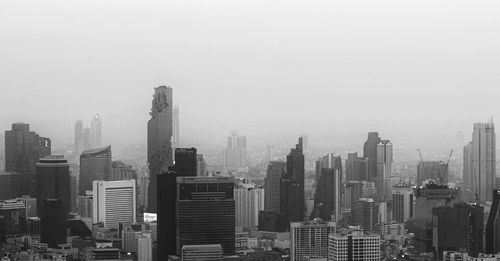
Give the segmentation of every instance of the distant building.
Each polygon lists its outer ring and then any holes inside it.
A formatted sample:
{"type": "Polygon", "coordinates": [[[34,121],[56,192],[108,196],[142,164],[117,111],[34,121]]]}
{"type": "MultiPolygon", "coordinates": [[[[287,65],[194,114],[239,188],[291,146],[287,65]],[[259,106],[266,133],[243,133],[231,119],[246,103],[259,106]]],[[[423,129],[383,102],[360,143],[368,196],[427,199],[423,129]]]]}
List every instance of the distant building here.
{"type": "Polygon", "coordinates": [[[14,123],[11,130],[5,131],[5,171],[10,172],[26,173],[28,172],[35,173],[36,165],[39,159],[51,155],[51,140],[47,138],[41,137],[36,133],[29,130],[29,124],[23,123],[14,123]]]}
{"type": "Polygon", "coordinates": [[[207,169],[207,164],[202,154],[197,154],[197,176],[208,176],[207,169]]]}
{"type": "Polygon", "coordinates": [[[51,248],[57,248],[59,244],[65,244],[67,239],[67,230],[66,232],[67,224],[67,211],[59,199],[46,199],[41,213],[40,222],[40,242],[45,243],[51,248]]]}
{"type": "Polygon", "coordinates": [[[349,181],[368,181],[370,176],[371,171],[370,166],[371,168],[370,162],[368,158],[358,157],[358,153],[348,153],[348,157],[345,161],[346,167],[346,180],[349,181]]]}
{"type": "Polygon", "coordinates": [[[224,255],[231,255],[235,253],[235,212],[234,189],[234,179],[225,177],[177,177],[177,255],[181,254],[184,245],[222,244],[224,255]]]}
{"type": "Polygon", "coordinates": [[[236,227],[242,227],[245,229],[250,229],[258,226],[258,219],[259,211],[264,210],[264,189],[257,187],[242,186],[234,189],[234,195],[236,211],[236,227]]]}
{"type": "Polygon", "coordinates": [[[448,165],[442,161],[420,161],[417,167],[417,186],[423,185],[423,182],[427,180],[432,180],[432,182],[440,184],[448,184],[448,165]]]}
{"type": "Polygon", "coordinates": [[[245,136],[239,136],[235,131],[232,135],[227,138],[227,146],[224,152],[224,168],[230,170],[235,170],[238,168],[247,166],[247,141],[245,136]]]}
{"type": "Polygon", "coordinates": [[[290,226],[291,238],[291,244],[290,253],[291,261],[299,261],[304,260],[307,258],[328,258],[328,237],[331,233],[335,233],[336,222],[327,222],[320,219],[316,219],[308,222],[292,222],[290,226]]]}
{"type": "Polygon", "coordinates": [[[103,223],[106,228],[118,228],[118,223],[136,223],[136,185],[135,180],[124,180],[122,181],[93,181],[93,223],[103,223]]]}
{"type": "Polygon", "coordinates": [[[89,150],[92,149],[91,138],[91,129],[89,128],[84,128],[83,131],[83,151],[89,150]]]}
{"type": "Polygon", "coordinates": [[[464,187],[468,189],[473,190],[475,185],[474,178],[472,174],[472,163],[473,147],[472,142],[469,142],[468,144],[464,146],[463,151],[463,161],[462,176],[464,183],[464,187]]]}
{"type": "Polygon", "coordinates": [[[179,107],[177,106],[175,106],[173,110],[173,147],[176,148],[180,147],[180,132],[179,113],[179,107]]]}
{"type": "Polygon", "coordinates": [[[390,192],[391,194],[390,188],[388,185],[388,178],[392,176],[393,149],[392,143],[388,140],[381,140],[377,145],[377,177],[374,181],[377,189],[378,197],[380,199],[383,201],[387,201],[387,198],[390,197],[390,192]]]}
{"type": "Polygon", "coordinates": [[[96,180],[102,180],[106,181],[110,178],[112,165],[111,164],[111,146],[106,147],[84,151],[80,156],[80,166],[79,189],[79,195],[85,195],[87,190],[93,190],[92,182],[96,180]]]}
{"type": "Polygon", "coordinates": [[[132,179],[137,180],[137,171],[130,165],[125,164],[121,161],[112,161],[111,166],[111,170],[110,177],[107,179],[110,181],[129,180],[132,179]]]}
{"type": "Polygon", "coordinates": [[[344,197],[343,199],[345,208],[350,209],[354,208],[354,203],[361,198],[371,198],[375,197],[377,193],[374,182],[362,181],[349,181],[344,184],[344,197]]]}
{"type": "Polygon", "coordinates": [[[99,115],[100,114],[95,114],[91,121],[90,134],[91,149],[92,148],[98,148],[102,146],[102,121],[99,115]]]}
{"type": "Polygon", "coordinates": [[[182,248],[182,261],[217,261],[222,260],[223,256],[223,250],[221,244],[215,244],[211,245],[184,245],[182,248]]]}
{"type": "Polygon", "coordinates": [[[282,161],[272,161],[268,164],[266,177],[264,181],[265,183],[265,210],[271,210],[277,213],[281,212],[280,211],[280,185],[281,179],[285,176],[286,172],[286,162],[282,161]]]}
{"type": "Polygon", "coordinates": [[[375,225],[378,221],[378,207],[375,202],[372,198],[361,198],[357,201],[356,201],[352,210],[352,225],[359,226],[363,229],[367,231],[375,231],[375,225]]]}
{"type": "Polygon", "coordinates": [[[148,193],[148,212],[157,213],[157,176],[161,173],[165,173],[169,170],[169,166],[173,166],[174,154],[172,141],[173,131],[173,92],[172,88],[164,86],[155,88],[155,92],[153,97],[152,106],[150,114],[151,118],[148,122],[148,150],[147,157],[149,166],[150,178],[148,193]]]}
{"type": "Polygon", "coordinates": [[[83,129],[83,123],[81,120],[77,120],[74,126],[74,150],[73,154],[77,157],[83,152],[84,148],[83,129]]]}
{"type": "Polygon", "coordinates": [[[303,152],[302,138],[299,138],[298,144],[290,152],[287,156],[287,168],[286,175],[281,179],[280,194],[281,201],[280,206],[280,212],[286,216],[290,222],[300,222],[305,220],[305,192],[304,188],[305,178],[305,165],[304,167],[305,160],[303,152]]]}
{"type": "Polygon", "coordinates": [[[367,235],[360,231],[354,231],[347,235],[335,234],[329,235],[328,254],[328,260],[337,261],[380,261],[380,236],[376,235],[367,235]]]}
{"type": "Polygon", "coordinates": [[[399,223],[403,223],[414,216],[415,211],[415,207],[414,203],[415,203],[414,193],[412,188],[407,186],[396,186],[392,188],[392,203],[393,219],[399,223]]]}
{"type": "Polygon", "coordinates": [[[375,181],[377,176],[377,146],[381,140],[379,136],[378,132],[370,132],[369,131],[367,140],[364,144],[363,151],[363,157],[367,159],[370,166],[369,169],[369,175],[368,180],[371,181],[375,181]]]}
{"type": "Polygon", "coordinates": [[[335,156],[332,154],[328,154],[318,160],[316,164],[319,175],[318,183],[316,185],[316,191],[314,197],[314,201],[315,209],[312,214],[312,217],[318,217],[324,220],[339,221],[340,217],[341,206],[342,198],[341,199],[342,191],[342,161],[340,156],[335,156]]]}
{"type": "Polygon", "coordinates": [[[36,166],[37,185],[36,188],[36,196],[38,204],[38,213],[41,214],[43,210],[45,201],[47,199],[59,199],[67,213],[69,213],[71,206],[70,201],[71,197],[70,186],[70,176],[69,165],[62,155],[56,155],[54,156],[50,156],[40,159],[36,166]]]}

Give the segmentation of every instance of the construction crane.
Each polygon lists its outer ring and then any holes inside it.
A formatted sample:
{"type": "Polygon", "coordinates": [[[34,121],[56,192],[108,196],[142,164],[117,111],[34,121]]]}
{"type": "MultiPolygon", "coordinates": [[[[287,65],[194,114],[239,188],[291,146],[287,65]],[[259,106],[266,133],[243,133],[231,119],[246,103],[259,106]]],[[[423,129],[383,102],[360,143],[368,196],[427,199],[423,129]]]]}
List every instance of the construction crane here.
{"type": "MultiPolygon", "coordinates": [[[[447,177],[449,172],[449,163],[453,154],[453,152],[455,151],[451,150],[445,166],[445,171],[442,175],[445,177],[447,177]]],[[[440,179],[442,183],[443,181],[443,177],[439,177],[439,179],[440,179]]]]}
{"type": "MultiPolygon", "coordinates": [[[[424,162],[420,149],[417,149],[418,154],[420,159],[421,164],[422,162],[422,167],[423,167],[427,178],[429,178],[428,170],[427,169],[424,162]]],[[[418,183],[418,177],[417,178],[417,183],[418,183]]],[[[420,184],[417,184],[418,185],[416,186],[420,186],[420,184]]],[[[416,174],[418,175],[418,173],[416,174]]]]}

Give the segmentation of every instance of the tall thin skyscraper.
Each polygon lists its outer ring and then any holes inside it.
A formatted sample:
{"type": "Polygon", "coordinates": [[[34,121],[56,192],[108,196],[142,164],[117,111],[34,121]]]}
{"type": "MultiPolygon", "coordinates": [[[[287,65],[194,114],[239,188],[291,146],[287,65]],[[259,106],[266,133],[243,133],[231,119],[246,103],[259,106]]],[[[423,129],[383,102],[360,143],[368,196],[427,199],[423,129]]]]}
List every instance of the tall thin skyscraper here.
{"type": "Polygon", "coordinates": [[[280,213],[280,185],[281,179],[285,176],[286,172],[286,162],[282,161],[271,161],[268,165],[266,178],[265,179],[265,210],[270,210],[276,213],[280,213]]]}
{"type": "Polygon", "coordinates": [[[234,195],[236,206],[236,226],[245,229],[250,230],[258,226],[258,217],[259,211],[264,210],[264,189],[247,184],[243,184],[241,187],[235,188],[234,193],[236,194],[234,195]]]}
{"type": "Polygon", "coordinates": [[[83,128],[83,123],[81,120],[77,120],[74,127],[74,154],[76,157],[80,157],[79,156],[84,149],[83,128]]]}
{"type": "Polygon", "coordinates": [[[91,139],[91,129],[89,128],[84,128],[83,131],[83,151],[90,150],[92,148],[91,139]]]}
{"type": "Polygon", "coordinates": [[[172,146],[173,128],[173,92],[172,88],[165,86],[156,87],[153,97],[152,106],[150,114],[151,118],[148,122],[148,159],[150,178],[148,193],[148,208],[149,212],[157,213],[157,176],[161,173],[166,173],[173,164],[174,155],[172,146]]]}
{"type": "Polygon", "coordinates": [[[357,153],[348,153],[348,157],[345,162],[346,166],[346,180],[349,181],[369,181],[369,176],[370,178],[371,171],[370,167],[371,167],[369,159],[361,157],[360,156],[359,158],[357,153]]]}
{"type": "Polygon", "coordinates": [[[312,217],[319,217],[324,220],[333,221],[339,221],[341,208],[342,168],[342,161],[340,156],[335,157],[332,153],[318,159],[317,166],[320,166],[320,174],[318,182],[316,185],[316,192],[314,198],[315,209],[312,217]]]}
{"type": "Polygon", "coordinates": [[[177,255],[181,254],[182,247],[185,245],[196,245],[221,244],[225,255],[232,255],[235,251],[235,211],[234,188],[234,178],[224,177],[177,177],[177,255]]]}
{"type": "Polygon", "coordinates": [[[92,118],[91,123],[90,133],[91,139],[91,148],[96,148],[101,147],[102,137],[102,121],[98,113],[92,118]]]}
{"type": "Polygon", "coordinates": [[[71,206],[70,199],[71,199],[70,184],[70,176],[69,165],[62,155],[54,155],[39,160],[39,163],[36,164],[36,174],[37,178],[36,195],[39,215],[41,214],[46,199],[59,199],[62,205],[67,214],[70,210],[71,206]]]}
{"type": "Polygon", "coordinates": [[[472,142],[469,142],[468,144],[464,146],[463,151],[463,176],[464,186],[465,188],[473,190],[474,188],[474,180],[472,174],[472,154],[473,150],[472,147],[472,142]]]}
{"type": "Polygon", "coordinates": [[[386,201],[391,194],[390,189],[387,185],[388,181],[388,176],[389,178],[392,174],[393,150],[392,143],[388,140],[381,140],[377,145],[377,176],[375,182],[379,199],[386,201]]]}
{"type": "Polygon", "coordinates": [[[92,181],[97,180],[108,180],[111,175],[112,166],[111,155],[111,146],[101,148],[84,151],[80,156],[80,166],[79,189],[79,195],[85,195],[87,190],[88,191],[93,189],[92,181]]]}
{"type": "Polygon", "coordinates": [[[136,223],[136,184],[135,180],[123,180],[121,181],[93,181],[93,223],[103,223],[105,227],[114,228],[118,228],[119,223],[136,223]]]}
{"type": "Polygon", "coordinates": [[[364,144],[363,153],[363,157],[368,159],[370,166],[370,174],[368,178],[369,180],[370,181],[374,182],[377,176],[377,146],[381,140],[379,136],[378,132],[370,132],[369,131],[367,140],[364,144]]]}
{"type": "Polygon", "coordinates": [[[415,209],[414,204],[415,201],[413,189],[408,186],[396,186],[392,188],[392,194],[393,204],[392,208],[393,214],[393,219],[399,223],[403,223],[414,216],[415,209]]]}
{"type": "Polygon", "coordinates": [[[11,130],[5,131],[5,171],[9,172],[28,173],[35,173],[36,165],[39,159],[51,155],[51,142],[49,138],[40,137],[37,133],[30,131],[29,124],[23,123],[14,123],[11,130]]]}
{"type": "Polygon", "coordinates": [[[472,138],[472,163],[467,163],[472,165],[471,179],[473,183],[472,189],[476,194],[477,192],[480,202],[491,201],[493,198],[492,192],[495,187],[496,189],[496,136],[494,127],[494,123],[491,121],[487,123],[475,123],[472,138]]]}
{"type": "Polygon", "coordinates": [[[177,106],[175,106],[173,112],[173,147],[176,148],[180,147],[180,132],[179,111],[179,107],[177,106]]]}
{"type": "Polygon", "coordinates": [[[305,160],[303,152],[302,138],[299,138],[298,144],[290,152],[287,156],[287,172],[285,178],[282,179],[281,183],[280,194],[282,194],[283,204],[280,206],[282,210],[281,212],[287,216],[290,222],[299,222],[304,221],[305,215],[305,193],[304,189],[305,179],[305,170],[304,166],[305,160]]]}

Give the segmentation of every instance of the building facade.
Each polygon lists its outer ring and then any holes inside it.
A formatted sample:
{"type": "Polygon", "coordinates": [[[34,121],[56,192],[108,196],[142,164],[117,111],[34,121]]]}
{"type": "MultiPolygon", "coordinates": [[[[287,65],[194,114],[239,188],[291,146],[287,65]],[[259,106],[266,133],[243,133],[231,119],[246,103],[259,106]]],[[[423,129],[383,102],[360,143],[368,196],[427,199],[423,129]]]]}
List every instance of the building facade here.
{"type": "Polygon", "coordinates": [[[136,184],[135,180],[124,180],[122,181],[93,181],[93,224],[103,222],[105,227],[112,228],[118,228],[119,223],[136,223],[136,184]]]}
{"type": "Polygon", "coordinates": [[[328,246],[329,236],[331,233],[335,233],[336,222],[327,222],[320,219],[315,219],[307,222],[293,222],[290,224],[291,240],[290,256],[292,261],[300,261],[309,258],[313,259],[318,258],[328,258],[328,246]]]}
{"type": "Polygon", "coordinates": [[[44,207],[45,199],[59,199],[61,202],[67,214],[70,212],[71,205],[70,201],[71,197],[70,184],[70,176],[69,165],[62,155],[55,155],[53,156],[49,156],[39,160],[39,161],[36,165],[36,174],[37,178],[36,195],[38,207],[38,213],[40,214],[44,207]]]}
{"type": "Polygon", "coordinates": [[[106,147],[84,151],[80,156],[80,165],[79,188],[79,195],[85,195],[87,190],[88,191],[93,189],[93,181],[98,180],[108,180],[111,174],[112,163],[111,158],[111,146],[106,147]]]}

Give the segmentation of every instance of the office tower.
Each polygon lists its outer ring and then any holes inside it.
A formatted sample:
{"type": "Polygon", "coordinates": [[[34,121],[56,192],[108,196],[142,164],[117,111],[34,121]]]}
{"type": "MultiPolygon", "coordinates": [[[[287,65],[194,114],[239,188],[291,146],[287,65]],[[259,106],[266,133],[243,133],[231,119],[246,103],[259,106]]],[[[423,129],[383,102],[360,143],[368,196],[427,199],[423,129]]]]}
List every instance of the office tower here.
{"type": "Polygon", "coordinates": [[[412,188],[408,186],[400,185],[402,186],[396,186],[392,188],[392,202],[393,219],[399,223],[403,223],[414,216],[415,209],[414,208],[414,193],[412,188]]]}
{"type": "Polygon", "coordinates": [[[204,159],[202,154],[197,154],[197,176],[208,176],[207,169],[207,164],[205,160],[204,159]]]}
{"type": "Polygon", "coordinates": [[[483,251],[483,214],[484,208],[474,203],[470,204],[462,203],[452,207],[448,206],[435,208],[433,210],[433,246],[436,250],[438,258],[441,254],[443,250],[448,250],[467,252],[470,256],[477,257],[479,253],[483,251]]]}
{"type": "Polygon", "coordinates": [[[280,190],[281,198],[280,208],[282,214],[285,214],[290,222],[299,222],[304,221],[305,215],[304,174],[305,171],[304,166],[304,157],[302,143],[302,138],[299,138],[298,144],[290,152],[287,156],[287,172],[284,178],[282,178],[280,190]]]}
{"type": "Polygon", "coordinates": [[[92,182],[96,180],[108,180],[110,176],[111,170],[111,145],[106,147],[84,151],[80,156],[80,166],[79,189],[79,195],[85,195],[87,190],[92,190],[93,188],[92,182]]]}
{"type": "Polygon", "coordinates": [[[331,234],[329,237],[328,256],[328,260],[337,261],[380,261],[380,235],[368,235],[363,233],[363,231],[354,231],[346,235],[340,234],[331,234]]]}
{"type": "Polygon", "coordinates": [[[130,165],[128,165],[120,161],[112,161],[111,166],[111,170],[110,175],[108,179],[110,181],[128,180],[132,179],[137,180],[137,171],[130,165]]]}
{"type": "Polygon", "coordinates": [[[175,106],[173,110],[173,147],[176,148],[180,147],[180,135],[179,131],[180,127],[179,122],[179,107],[177,106],[175,106]]]}
{"type": "Polygon", "coordinates": [[[378,194],[378,198],[381,200],[386,201],[390,194],[390,189],[387,185],[388,181],[387,180],[392,174],[393,150],[392,143],[388,140],[381,140],[377,145],[377,178],[375,179],[375,183],[377,190],[378,194]]]}
{"type": "Polygon", "coordinates": [[[236,226],[245,229],[250,230],[250,229],[258,226],[258,219],[259,211],[264,210],[264,189],[254,186],[250,186],[244,183],[241,187],[235,188],[234,193],[236,212],[236,226]]]}
{"type": "Polygon", "coordinates": [[[92,213],[93,209],[93,191],[88,191],[87,190],[86,195],[79,195],[77,199],[77,206],[78,214],[83,218],[91,218],[93,217],[92,213]]]}
{"type": "Polygon", "coordinates": [[[60,244],[65,244],[66,242],[67,230],[66,232],[67,222],[67,211],[59,199],[45,199],[44,208],[42,209],[40,221],[40,242],[45,243],[51,248],[56,248],[60,244]]]}
{"type": "Polygon", "coordinates": [[[371,171],[370,166],[371,168],[370,162],[368,158],[358,157],[358,153],[348,153],[348,157],[345,162],[346,166],[346,180],[349,181],[368,181],[370,176],[371,171]]]}
{"type": "Polygon", "coordinates": [[[474,130],[472,136],[472,162],[468,162],[467,164],[471,164],[472,168],[471,179],[473,183],[472,191],[478,194],[479,200],[481,202],[490,201],[493,197],[492,192],[495,187],[496,189],[496,136],[494,128],[494,123],[491,121],[487,123],[474,123],[474,130]]]}
{"type": "Polygon", "coordinates": [[[175,255],[177,252],[176,244],[177,214],[177,185],[176,177],[195,177],[197,174],[197,152],[196,148],[177,148],[175,151],[176,162],[171,171],[157,175],[157,184],[159,189],[156,196],[161,204],[158,205],[158,211],[157,215],[158,223],[158,256],[159,260],[165,260],[170,255],[175,255]]]}
{"type": "Polygon", "coordinates": [[[89,150],[92,149],[91,138],[91,129],[89,128],[84,128],[83,131],[83,151],[89,150]]]}
{"type": "Polygon", "coordinates": [[[369,170],[369,175],[368,180],[371,181],[375,181],[375,180],[377,176],[377,169],[378,171],[377,164],[378,159],[377,156],[377,146],[381,140],[379,136],[378,132],[370,132],[369,131],[367,140],[364,144],[363,151],[363,157],[368,159],[369,165],[370,165],[369,170]]]}
{"type": "Polygon", "coordinates": [[[74,126],[74,155],[76,155],[78,157],[84,149],[83,129],[83,123],[81,120],[77,120],[74,126]]]}
{"type": "Polygon", "coordinates": [[[362,181],[349,181],[344,184],[344,204],[345,208],[349,209],[353,208],[356,201],[361,198],[372,198],[376,196],[376,190],[374,182],[362,181]]]}
{"type": "Polygon", "coordinates": [[[367,231],[374,231],[377,221],[378,217],[378,207],[372,198],[361,198],[355,202],[354,207],[352,210],[352,225],[359,226],[363,229],[367,231]]]}
{"type": "Polygon", "coordinates": [[[474,180],[472,174],[472,157],[473,153],[472,142],[469,142],[468,144],[464,146],[463,151],[463,175],[464,187],[468,189],[473,190],[474,188],[474,180]]]}
{"type": "Polygon", "coordinates": [[[152,251],[152,234],[150,233],[142,233],[138,235],[138,250],[137,255],[138,261],[149,261],[153,260],[152,251]]]}
{"type": "Polygon", "coordinates": [[[27,233],[26,220],[26,207],[25,203],[21,200],[7,200],[3,201],[0,201],[0,244],[6,241],[6,236],[13,235],[21,235],[27,233]]]}
{"type": "Polygon", "coordinates": [[[227,139],[227,146],[224,150],[224,168],[228,170],[235,170],[240,167],[247,167],[247,141],[245,136],[239,136],[237,132],[233,132],[227,139]]]}
{"type": "Polygon", "coordinates": [[[266,155],[265,162],[270,162],[274,160],[274,146],[270,144],[267,144],[266,147],[266,155]]]}
{"type": "Polygon", "coordinates": [[[485,231],[486,232],[485,239],[485,252],[489,254],[495,254],[500,252],[500,216],[499,212],[500,208],[500,189],[493,189],[493,200],[492,204],[488,218],[485,231]]]}
{"type": "Polygon", "coordinates": [[[417,186],[421,186],[424,181],[431,181],[438,184],[448,184],[448,165],[442,161],[420,161],[417,167],[417,186]]]}
{"type": "Polygon", "coordinates": [[[286,162],[282,161],[272,161],[268,163],[267,172],[265,180],[265,188],[264,186],[265,194],[265,202],[264,206],[265,210],[270,210],[279,213],[280,211],[280,185],[281,179],[285,176],[286,172],[286,162]]]}
{"type": "Polygon", "coordinates": [[[182,252],[181,257],[183,261],[219,261],[223,259],[223,247],[219,244],[209,244],[205,245],[184,245],[182,248],[182,252]]]}
{"type": "Polygon", "coordinates": [[[105,227],[110,228],[118,228],[118,223],[136,223],[136,185],[135,180],[124,180],[120,181],[93,181],[93,224],[102,222],[105,227]]]}
{"type": "Polygon", "coordinates": [[[300,135],[300,137],[302,140],[302,144],[303,152],[306,154],[310,154],[312,148],[309,141],[309,137],[307,135],[303,134],[304,135],[300,135]]]}
{"type": "Polygon", "coordinates": [[[235,212],[234,189],[234,178],[224,177],[177,177],[177,255],[181,255],[182,246],[187,245],[222,244],[224,255],[230,255],[235,253],[235,212]]]}
{"type": "Polygon", "coordinates": [[[319,217],[324,220],[339,221],[340,217],[341,204],[342,172],[342,161],[340,156],[335,157],[332,153],[319,159],[316,164],[320,168],[319,172],[320,172],[318,183],[316,185],[316,190],[314,198],[315,212],[313,216],[315,217],[319,217]]]}
{"type": "Polygon", "coordinates": [[[71,206],[70,176],[69,165],[63,155],[53,155],[40,159],[36,166],[36,174],[37,178],[36,181],[36,197],[38,204],[38,213],[41,214],[43,210],[45,201],[47,199],[59,199],[66,213],[69,213],[71,206]]]}
{"type": "Polygon", "coordinates": [[[290,227],[291,236],[290,251],[291,261],[298,261],[305,260],[305,258],[328,258],[328,235],[335,232],[336,224],[335,222],[327,222],[320,219],[315,219],[307,222],[291,222],[290,227]]]}
{"type": "Polygon", "coordinates": [[[9,172],[30,173],[34,173],[36,164],[39,159],[51,155],[51,143],[50,139],[42,137],[29,129],[29,124],[23,123],[13,123],[11,130],[5,131],[5,171],[9,172]]]}
{"type": "Polygon", "coordinates": [[[100,114],[95,114],[91,121],[90,134],[90,138],[91,148],[98,148],[102,146],[101,144],[102,140],[102,121],[99,115],[100,114]]]}
{"type": "Polygon", "coordinates": [[[155,88],[155,93],[153,97],[152,106],[150,114],[151,118],[148,122],[148,149],[147,157],[148,161],[150,178],[148,192],[148,208],[149,212],[157,213],[157,176],[161,173],[167,173],[169,166],[173,166],[173,154],[172,144],[173,126],[172,119],[173,93],[172,88],[164,86],[159,87],[155,88]]]}

